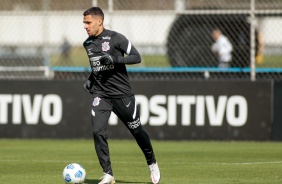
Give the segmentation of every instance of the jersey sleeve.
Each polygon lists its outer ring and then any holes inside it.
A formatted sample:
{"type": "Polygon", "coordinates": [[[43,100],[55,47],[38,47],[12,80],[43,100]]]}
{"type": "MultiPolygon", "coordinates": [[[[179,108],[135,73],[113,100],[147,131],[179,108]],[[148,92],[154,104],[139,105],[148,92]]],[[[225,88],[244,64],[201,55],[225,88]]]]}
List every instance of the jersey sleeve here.
{"type": "Polygon", "coordinates": [[[137,50],[125,36],[121,34],[118,34],[115,39],[115,46],[119,49],[128,56],[126,57],[119,56],[117,59],[118,59],[118,63],[131,64],[136,64],[141,62],[141,57],[138,51],[137,50]]]}

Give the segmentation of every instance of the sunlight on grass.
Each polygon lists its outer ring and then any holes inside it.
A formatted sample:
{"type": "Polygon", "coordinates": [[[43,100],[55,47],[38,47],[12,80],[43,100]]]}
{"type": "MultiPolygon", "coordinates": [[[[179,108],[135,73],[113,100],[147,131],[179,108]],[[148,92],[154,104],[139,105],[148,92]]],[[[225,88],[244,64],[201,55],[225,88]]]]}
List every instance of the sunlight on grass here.
{"type": "Polygon", "coordinates": [[[256,67],[261,68],[282,68],[282,55],[272,55],[270,56],[264,56],[263,62],[260,64],[256,64],[256,67]]]}
{"type": "MultiPolygon", "coordinates": [[[[54,54],[50,56],[50,66],[76,66],[89,67],[89,64],[88,57],[85,50],[81,47],[76,47],[78,48],[73,48],[70,54],[69,58],[64,58],[59,54],[54,54]]],[[[128,65],[128,67],[145,67],[143,66],[150,67],[165,67],[170,66],[167,56],[163,55],[142,55],[142,61],[140,64],[134,65],[128,65]]]]}
{"type": "MultiPolygon", "coordinates": [[[[187,183],[200,184],[206,183],[211,184],[217,184],[236,183],[240,184],[259,183],[280,184],[282,181],[281,172],[282,174],[282,142],[228,141],[161,141],[153,140],[152,142],[162,175],[161,184],[183,184],[187,183]]],[[[86,184],[97,184],[103,173],[94,150],[92,139],[73,139],[69,140],[49,139],[0,139],[1,150],[0,154],[1,172],[0,179],[1,183],[19,183],[24,184],[37,183],[44,184],[63,183],[62,171],[67,164],[75,162],[80,164],[85,168],[87,175],[86,184]]],[[[116,180],[118,184],[139,183],[145,184],[150,183],[148,168],[143,154],[134,140],[117,140],[109,139],[109,144],[111,152],[111,160],[116,180]]]]}
{"type": "MultiPolygon", "coordinates": [[[[50,56],[50,66],[74,66],[89,67],[89,63],[87,54],[84,48],[82,47],[75,47],[77,48],[73,48],[68,59],[64,59],[60,54],[54,54],[50,56]]],[[[169,62],[168,57],[165,55],[142,55],[142,62],[139,64],[131,65],[127,65],[127,67],[169,67],[171,66],[169,62]]],[[[267,55],[263,57],[263,61],[260,63],[256,63],[256,67],[261,68],[282,68],[282,55],[267,55]]]]}

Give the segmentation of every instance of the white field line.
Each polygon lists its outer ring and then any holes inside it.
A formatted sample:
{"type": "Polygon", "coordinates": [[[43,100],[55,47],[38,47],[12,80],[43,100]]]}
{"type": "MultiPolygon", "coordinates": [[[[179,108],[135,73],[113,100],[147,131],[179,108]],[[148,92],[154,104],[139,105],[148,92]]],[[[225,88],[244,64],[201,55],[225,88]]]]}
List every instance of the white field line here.
{"type": "MultiPolygon", "coordinates": [[[[268,161],[266,162],[229,162],[231,163],[223,162],[166,162],[162,164],[166,165],[257,165],[276,164],[282,164],[282,161],[268,161]]],[[[75,160],[77,161],[63,160],[20,160],[2,159],[0,162],[21,162],[26,162],[51,163],[70,163],[74,162],[81,163],[85,162],[89,163],[98,163],[98,161],[83,161],[75,160]]],[[[118,164],[127,164],[131,163],[138,164],[143,164],[146,162],[117,162],[113,161],[113,163],[118,164]]]]}

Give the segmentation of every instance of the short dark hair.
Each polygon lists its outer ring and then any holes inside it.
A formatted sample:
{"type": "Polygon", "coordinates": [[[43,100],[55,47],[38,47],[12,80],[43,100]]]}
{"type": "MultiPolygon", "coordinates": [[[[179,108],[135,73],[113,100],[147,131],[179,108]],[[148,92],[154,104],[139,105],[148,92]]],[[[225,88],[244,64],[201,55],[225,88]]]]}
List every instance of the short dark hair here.
{"type": "Polygon", "coordinates": [[[102,17],[102,20],[104,20],[104,14],[101,8],[97,7],[94,7],[90,8],[85,11],[84,11],[83,15],[85,16],[89,15],[93,16],[97,16],[97,15],[102,17]]]}

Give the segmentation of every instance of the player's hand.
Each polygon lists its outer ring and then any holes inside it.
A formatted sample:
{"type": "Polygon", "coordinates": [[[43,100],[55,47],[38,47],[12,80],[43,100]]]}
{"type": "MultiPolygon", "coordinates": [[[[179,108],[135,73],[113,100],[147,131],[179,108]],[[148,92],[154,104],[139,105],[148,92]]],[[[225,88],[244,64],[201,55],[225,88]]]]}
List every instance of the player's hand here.
{"type": "Polygon", "coordinates": [[[93,85],[91,81],[89,80],[87,80],[84,84],[83,86],[86,91],[91,94],[93,94],[93,91],[91,89],[93,85]]]}
{"type": "Polygon", "coordinates": [[[117,59],[117,57],[109,55],[110,54],[106,53],[103,52],[104,55],[99,59],[100,63],[104,65],[107,65],[116,63],[117,59]]]}

